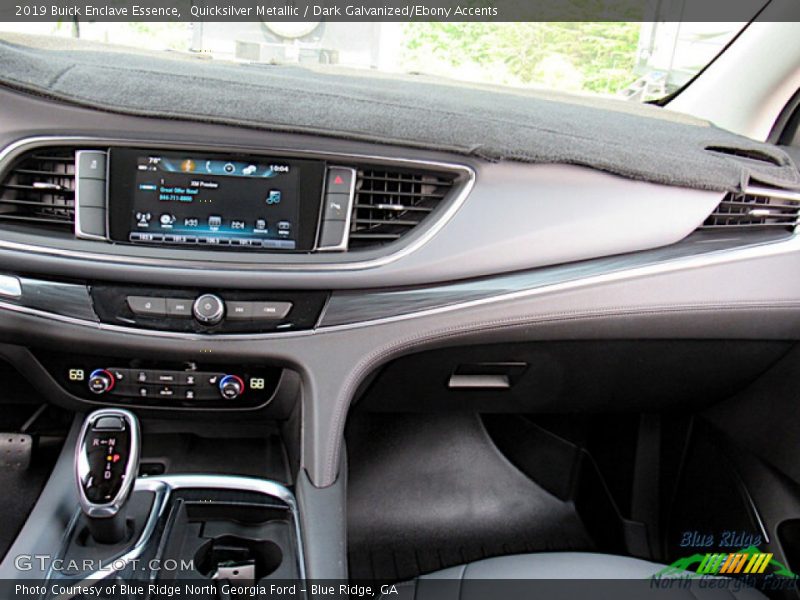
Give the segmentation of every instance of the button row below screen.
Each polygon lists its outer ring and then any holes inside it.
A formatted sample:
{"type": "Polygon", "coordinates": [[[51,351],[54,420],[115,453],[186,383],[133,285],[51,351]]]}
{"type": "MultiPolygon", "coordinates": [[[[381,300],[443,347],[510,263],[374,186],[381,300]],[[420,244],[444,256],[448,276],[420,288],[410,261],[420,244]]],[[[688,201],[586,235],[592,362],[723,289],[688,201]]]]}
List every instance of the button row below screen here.
{"type": "MultiPolygon", "coordinates": [[[[292,308],[292,303],[288,302],[266,301],[225,301],[226,317],[231,320],[279,320],[285,318],[292,308]]],[[[128,296],[126,300],[129,307],[134,314],[148,316],[160,316],[191,317],[194,299],[178,298],[165,298],[141,296],[128,296]]]]}

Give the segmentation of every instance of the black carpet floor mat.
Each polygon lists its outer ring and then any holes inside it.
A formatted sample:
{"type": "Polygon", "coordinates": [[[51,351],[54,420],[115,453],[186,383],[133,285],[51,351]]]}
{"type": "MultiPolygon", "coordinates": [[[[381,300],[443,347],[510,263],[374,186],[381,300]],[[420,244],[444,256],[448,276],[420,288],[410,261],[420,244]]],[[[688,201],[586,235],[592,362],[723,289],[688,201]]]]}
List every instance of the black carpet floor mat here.
{"type": "Polygon", "coordinates": [[[594,546],[572,504],[550,494],[515,468],[497,449],[488,436],[477,416],[469,414],[372,414],[355,415],[348,427],[349,480],[348,485],[348,525],[350,576],[354,579],[375,579],[402,580],[450,566],[491,556],[540,551],[594,551],[594,546]]]}
{"type": "MultiPolygon", "coordinates": [[[[70,412],[51,406],[38,415],[28,431],[34,438],[32,458],[29,466],[25,469],[6,466],[0,469],[0,489],[3,493],[0,511],[0,561],[5,556],[31,512],[57,460],[72,418],[70,412]]],[[[17,432],[36,413],[43,400],[30,394],[26,383],[10,365],[0,361],[0,379],[3,383],[3,394],[0,400],[0,432],[17,432]]]]}
{"type": "Polygon", "coordinates": [[[25,471],[7,471],[0,472],[0,489],[13,491],[5,496],[0,523],[0,558],[4,557],[15,538],[19,530],[25,522],[38,498],[50,472],[50,468],[46,465],[38,468],[34,467],[25,471]]]}

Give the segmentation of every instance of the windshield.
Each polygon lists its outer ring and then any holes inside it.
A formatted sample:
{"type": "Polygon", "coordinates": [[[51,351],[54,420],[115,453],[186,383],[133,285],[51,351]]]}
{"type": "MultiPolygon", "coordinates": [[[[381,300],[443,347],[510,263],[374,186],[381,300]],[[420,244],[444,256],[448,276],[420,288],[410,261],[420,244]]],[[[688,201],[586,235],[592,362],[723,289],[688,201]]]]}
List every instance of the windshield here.
{"type": "Polygon", "coordinates": [[[504,86],[617,97],[639,102],[659,99],[679,89],[717,56],[746,23],[724,22],[521,22],[511,23],[477,22],[463,23],[441,22],[299,22],[197,23],[75,22],[64,21],[57,23],[0,23],[0,30],[81,39],[126,46],[132,50],[163,50],[217,60],[276,64],[331,65],[390,73],[418,74],[495,86],[504,86]]]}

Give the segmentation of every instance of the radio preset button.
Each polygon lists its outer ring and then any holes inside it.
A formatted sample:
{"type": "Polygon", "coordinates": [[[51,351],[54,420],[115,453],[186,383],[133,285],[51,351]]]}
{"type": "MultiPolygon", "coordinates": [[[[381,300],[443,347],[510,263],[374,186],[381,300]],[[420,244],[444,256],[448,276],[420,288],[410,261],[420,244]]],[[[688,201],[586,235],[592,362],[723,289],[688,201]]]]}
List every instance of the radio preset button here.
{"type": "Polygon", "coordinates": [[[285,318],[293,307],[292,303],[288,302],[252,302],[252,318],[256,320],[277,320],[285,318]]]}
{"type": "Polygon", "coordinates": [[[172,316],[188,317],[192,315],[192,302],[190,299],[172,298],[166,298],[166,309],[167,315],[172,316]]]}
{"type": "Polygon", "coordinates": [[[252,318],[253,312],[253,303],[249,302],[233,301],[228,301],[226,304],[227,319],[232,320],[248,320],[252,318]]]}

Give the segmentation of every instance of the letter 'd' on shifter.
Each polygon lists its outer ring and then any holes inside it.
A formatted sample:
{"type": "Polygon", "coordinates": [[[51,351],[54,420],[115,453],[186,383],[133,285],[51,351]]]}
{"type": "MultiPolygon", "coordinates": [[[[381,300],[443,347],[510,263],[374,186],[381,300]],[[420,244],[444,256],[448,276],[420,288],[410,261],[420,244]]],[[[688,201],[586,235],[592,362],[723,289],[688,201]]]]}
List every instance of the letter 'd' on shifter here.
{"type": "Polygon", "coordinates": [[[75,457],[76,478],[81,509],[86,517],[92,537],[99,543],[118,543],[126,536],[126,517],[125,508],[137,476],[140,450],[138,419],[131,412],[119,409],[100,409],[87,416],[78,440],[75,457]]]}

